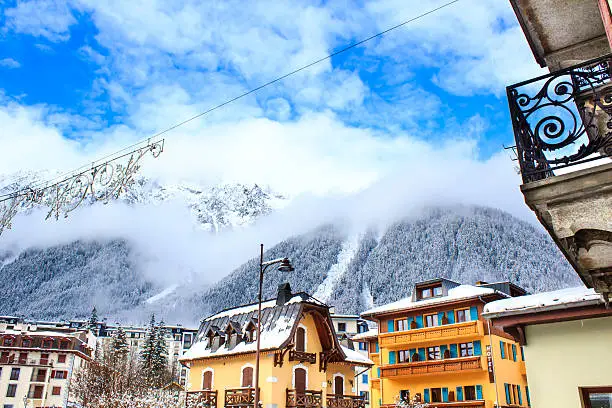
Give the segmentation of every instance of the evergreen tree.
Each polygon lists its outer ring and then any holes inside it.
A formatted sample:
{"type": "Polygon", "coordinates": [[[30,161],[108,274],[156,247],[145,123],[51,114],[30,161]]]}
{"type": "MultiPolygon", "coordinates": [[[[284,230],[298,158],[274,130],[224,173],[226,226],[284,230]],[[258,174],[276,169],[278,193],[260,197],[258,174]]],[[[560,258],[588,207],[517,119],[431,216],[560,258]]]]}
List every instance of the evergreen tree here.
{"type": "Polygon", "coordinates": [[[88,329],[95,333],[97,336],[98,334],[97,330],[98,326],[97,324],[98,322],[98,316],[96,307],[94,306],[91,313],[90,317],[88,321],[88,329]]]}
{"type": "Polygon", "coordinates": [[[145,335],[145,340],[140,351],[140,363],[143,377],[149,386],[153,386],[155,381],[154,363],[153,362],[155,358],[157,333],[157,328],[154,315],[152,315],[150,322],[145,335]]]}
{"type": "Polygon", "coordinates": [[[130,353],[130,349],[125,332],[121,326],[119,326],[113,338],[112,345],[113,352],[121,359],[124,359],[130,353]]]}
{"type": "Polygon", "coordinates": [[[162,320],[156,328],[156,334],[154,346],[154,351],[152,361],[152,368],[155,386],[159,387],[164,386],[168,376],[168,349],[166,339],[166,330],[164,327],[164,323],[162,320]]]}

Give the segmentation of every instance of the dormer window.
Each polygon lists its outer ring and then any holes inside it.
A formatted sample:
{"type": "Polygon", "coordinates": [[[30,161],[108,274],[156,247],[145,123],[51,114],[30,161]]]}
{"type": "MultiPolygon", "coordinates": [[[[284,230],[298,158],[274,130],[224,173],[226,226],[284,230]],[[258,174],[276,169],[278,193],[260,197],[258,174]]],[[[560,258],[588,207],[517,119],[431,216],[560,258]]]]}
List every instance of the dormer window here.
{"type": "Polygon", "coordinates": [[[249,321],[245,327],[244,332],[245,330],[245,341],[248,342],[252,342],[256,340],[257,334],[257,320],[253,318],[253,319],[249,320],[249,321]]]}
{"type": "Polygon", "coordinates": [[[423,300],[434,297],[442,296],[443,293],[441,284],[437,284],[435,285],[419,288],[417,290],[417,296],[419,300],[423,300]]]}
{"type": "Polygon", "coordinates": [[[227,326],[225,330],[226,337],[228,341],[227,346],[231,348],[235,347],[242,339],[241,330],[240,326],[237,322],[230,321],[227,326]]]}

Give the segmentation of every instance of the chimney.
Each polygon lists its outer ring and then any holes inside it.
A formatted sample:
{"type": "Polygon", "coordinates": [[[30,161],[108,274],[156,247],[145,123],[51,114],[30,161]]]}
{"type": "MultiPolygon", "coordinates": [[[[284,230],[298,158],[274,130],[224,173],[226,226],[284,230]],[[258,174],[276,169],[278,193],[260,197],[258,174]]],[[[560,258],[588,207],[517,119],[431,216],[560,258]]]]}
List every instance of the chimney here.
{"type": "Polygon", "coordinates": [[[278,293],[276,301],[277,306],[279,306],[283,305],[289,301],[292,297],[292,293],[291,288],[289,283],[283,283],[278,286],[278,293]]]}
{"type": "Polygon", "coordinates": [[[488,285],[488,282],[480,280],[481,281],[478,281],[474,284],[477,286],[481,286],[488,285]]]}

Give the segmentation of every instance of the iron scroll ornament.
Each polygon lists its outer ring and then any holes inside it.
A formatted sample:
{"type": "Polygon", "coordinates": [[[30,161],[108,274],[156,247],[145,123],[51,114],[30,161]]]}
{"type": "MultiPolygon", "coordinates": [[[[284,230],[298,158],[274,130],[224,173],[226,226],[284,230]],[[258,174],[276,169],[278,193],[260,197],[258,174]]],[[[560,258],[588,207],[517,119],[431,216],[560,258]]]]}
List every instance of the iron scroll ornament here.
{"type": "Polygon", "coordinates": [[[153,142],[148,142],[147,145],[99,164],[95,164],[89,169],[76,173],[53,184],[36,187],[28,187],[0,198],[0,237],[5,230],[12,228],[12,220],[19,213],[28,211],[40,207],[47,207],[48,209],[45,219],[54,218],[58,220],[61,216],[66,217],[85,202],[89,203],[98,202],[106,203],[117,198],[129,188],[134,182],[134,177],[140,169],[141,161],[147,155],[157,158],[163,151],[164,139],[153,142]]]}
{"type": "Polygon", "coordinates": [[[612,156],[612,104],[611,57],[607,56],[593,61],[508,87],[507,92],[521,170],[524,182],[531,182],[554,175],[553,170],[607,157],[612,156]],[[541,87],[535,95],[529,92],[537,85],[541,87]],[[567,152],[571,146],[577,146],[571,152],[567,152]]]}

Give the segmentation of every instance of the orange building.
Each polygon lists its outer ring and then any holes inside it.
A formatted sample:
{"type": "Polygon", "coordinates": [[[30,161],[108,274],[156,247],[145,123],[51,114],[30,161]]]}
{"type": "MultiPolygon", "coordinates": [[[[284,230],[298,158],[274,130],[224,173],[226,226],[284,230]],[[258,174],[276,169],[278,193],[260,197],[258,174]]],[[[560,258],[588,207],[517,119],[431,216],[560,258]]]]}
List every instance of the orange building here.
{"type": "Polygon", "coordinates": [[[435,407],[460,407],[529,406],[529,397],[522,351],[519,345],[509,334],[488,325],[481,315],[484,305],[492,301],[525,294],[524,290],[508,282],[493,283],[479,282],[475,286],[464,285],[445,279],[438,279],[416,284],[412,296],[362,313],[362,317],[374,321],[378,324],[379,331],[375,337],[370,334],[364,334],[359,338],[369,343],[370,359],[375,363],[371,381],[372,407],[396,405],[400,400],[436,403],[435,407]]]}

